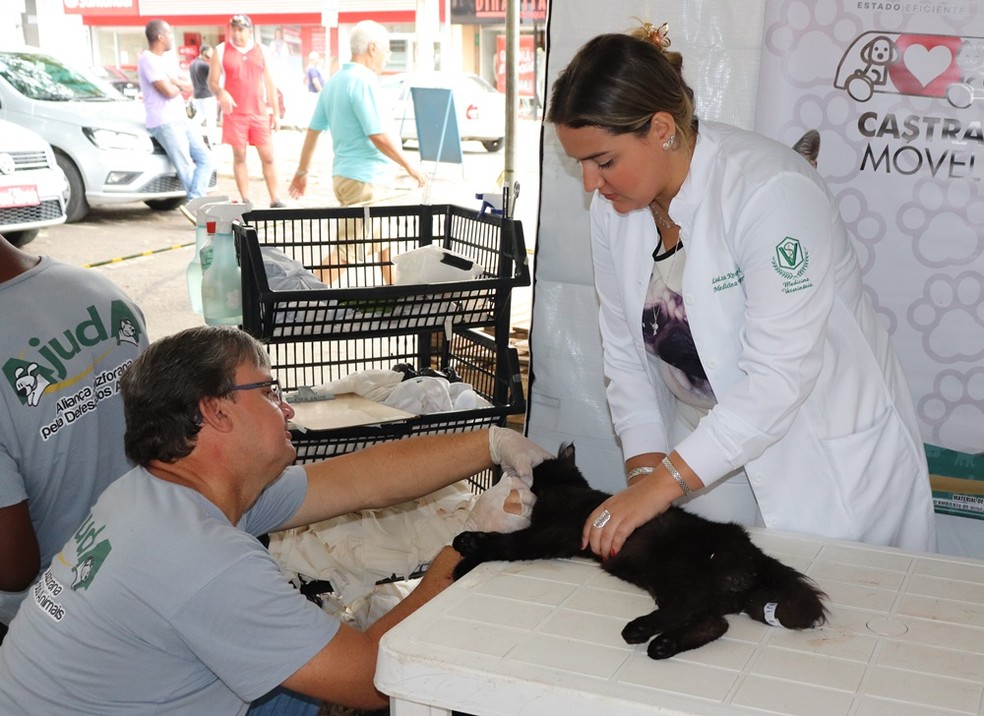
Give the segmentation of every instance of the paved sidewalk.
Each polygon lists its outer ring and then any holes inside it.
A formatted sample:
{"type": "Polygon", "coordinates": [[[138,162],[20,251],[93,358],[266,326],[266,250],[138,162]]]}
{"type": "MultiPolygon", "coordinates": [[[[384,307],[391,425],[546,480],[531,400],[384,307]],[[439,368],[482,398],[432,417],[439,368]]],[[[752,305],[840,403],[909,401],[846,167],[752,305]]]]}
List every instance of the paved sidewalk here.
{"type": "MultiPolygon", "coordinates": [[[[464,206],[480,206],[474,195],[483,191],[497,191],[497,181],[504,168],[504,152],[489,153],[477,142],[463,142],[463,164],[421,162],[415,144],[411,142],[404,150],[412,160],[421,165],[430,178],[429,185],[421,190],[407,174],[397,175],[394,180],[394,203],[452,203],[464,206]]],[[[338,206],[332,191],[331,172],[331,137],[326,133],[322,134],[309,170],[307,195],[299,200],[291,200],[286,190],[297,166],[306,130],[287,128],[274,133],[274,153],[282,202],[296,207],[319,206],[338,206]]],[[[536,217],[534,203],[538,196],[539,164],[539,124],[531,120],[521,120],[517,140],[517,179],[520,183],[522,200],[517,206],[517,217],[526,222],[536,217]]],[[[252,146],[247,153],[247,163],[251,184],[251,199],[257,207],[267,206],[269,198],[262,181],[261,162],[252,146]]],[[[227,145],[219,145],[214,149],[220,178],[232,179],[232,151],[227,145]]]]}

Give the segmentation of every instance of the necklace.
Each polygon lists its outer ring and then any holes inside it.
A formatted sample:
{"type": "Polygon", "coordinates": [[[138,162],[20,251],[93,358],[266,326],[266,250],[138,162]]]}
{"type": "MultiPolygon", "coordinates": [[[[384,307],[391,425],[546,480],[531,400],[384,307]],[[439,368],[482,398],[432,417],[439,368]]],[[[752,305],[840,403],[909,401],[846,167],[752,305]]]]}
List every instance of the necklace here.
{"type": "Polygon", "coordinates": [[[679,228],[679,225],[673,222],[662,214],[657,208],[655,202],[654,202],[649,205],[652,215],[657,224],[667,229],[679,228]]]}

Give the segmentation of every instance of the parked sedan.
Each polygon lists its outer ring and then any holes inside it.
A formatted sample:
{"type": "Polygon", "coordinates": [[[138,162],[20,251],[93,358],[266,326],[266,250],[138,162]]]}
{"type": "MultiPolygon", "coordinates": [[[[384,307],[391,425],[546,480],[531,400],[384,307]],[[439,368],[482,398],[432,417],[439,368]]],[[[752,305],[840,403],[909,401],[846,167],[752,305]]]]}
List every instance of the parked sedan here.
{"type": "Polygon", "coordinates": [[[461,141],[480,141],[488,152],[497,152],[503,147],[505,132],[505,95],[478,75],[458,72],[414,72],[386,76],[381,79],[381,91],[391,106],[398,134],[402,142],[418,139],[411,87],[434,87],[451,89],[461,141]]]}
{"type": "Polygon", "coordinates": [[[64,172],[69,184],[67,218],[70,223],[86,216],[90,206],[141,201],[154,209],[174,209],[186,200],[186,194],[163,148],[151,138],[145,127],[145,112],[142,102],[130,101],[102,83],[94,81],[89,74],[35,48],[0,50],[0,118],[35,130],[51,144],[58,164],[64,172]]]}
{"type": "Polygon", "coordinates": [[[141,99],[141,94],[139,80],[136,70],[117,66],[108,65],[104,66],[95,66],[93,69],[94,73],[102,80],[112,85],[115,89],[126,97],[132,99],[141,99]]]}
{"type": "Polygon", "coordinates": [[[35,238],[42,227],[63,223],[66,219],[65,206],[68,189],[64,174],[57,165],[53,151],[49,144],[37,133],[6,121],[0,120],[0,233],[15,246],[22,246],[35,238]]]}

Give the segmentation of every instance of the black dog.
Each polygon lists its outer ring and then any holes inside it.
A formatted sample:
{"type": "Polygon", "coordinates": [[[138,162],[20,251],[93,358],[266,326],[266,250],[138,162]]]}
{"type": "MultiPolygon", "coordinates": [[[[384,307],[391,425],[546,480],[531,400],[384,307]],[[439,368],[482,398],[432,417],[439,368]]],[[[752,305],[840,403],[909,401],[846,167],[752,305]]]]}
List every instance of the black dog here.
{"type": "MultiPolygon", "coordinates": [[[[648,653],[651,658],[660,659],[704,645],[720,637],[729,629],[725,614],[743,612],[762,622],[799,630],[820,625],[827,619],[823,593],[804,575],[760,551],[739,524],[713,522],[672,506],[668,511],[644,524],[632,533],[618,554],[601,562],[604,571],[646,590],[656,601],[657,609],[628,623],[621,633],[627,643],[649,642],[648,653]]],[[[610,495],[590,487],[574,463],[574,447],[563,445],[558,458],[546,461],[535,469],[532,490],[537,496],[529,528],[511,533],[463,532],[452,543],[464,557],[453,573],[456,580],[482,562],[500,560],[510,561],[595,555],[581,549],[582,529],[587,517],[610,495]]]]}

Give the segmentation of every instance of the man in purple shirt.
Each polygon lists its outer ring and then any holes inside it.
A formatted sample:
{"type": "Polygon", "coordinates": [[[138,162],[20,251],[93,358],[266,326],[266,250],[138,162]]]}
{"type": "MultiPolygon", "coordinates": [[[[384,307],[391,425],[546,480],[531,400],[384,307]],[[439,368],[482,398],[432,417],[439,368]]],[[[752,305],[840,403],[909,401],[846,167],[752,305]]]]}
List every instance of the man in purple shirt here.
{"type": "Polygon", "coordinates": [[[145,32],[150,48],[141,54],[138,63],[138,74],[146,112],[146,128],[166,151],[190,200],[206,195],[212,173],[212,157],[200,134],[188,122],[182,91],[191,92],[192,86],[190,80],[179,75],[173,57],[163,55],[173,48],[173,33],[168,23],[160,18],[146,23],[145,32]]]}

